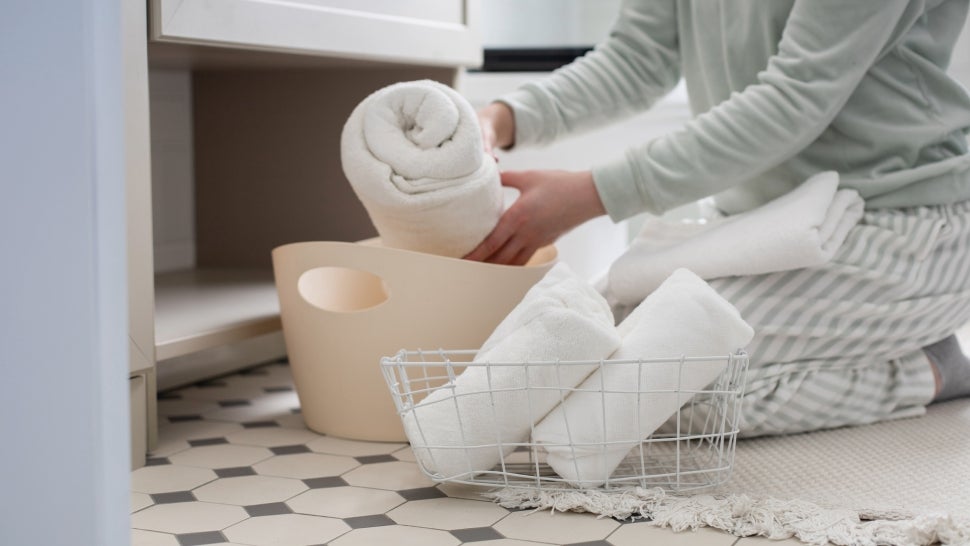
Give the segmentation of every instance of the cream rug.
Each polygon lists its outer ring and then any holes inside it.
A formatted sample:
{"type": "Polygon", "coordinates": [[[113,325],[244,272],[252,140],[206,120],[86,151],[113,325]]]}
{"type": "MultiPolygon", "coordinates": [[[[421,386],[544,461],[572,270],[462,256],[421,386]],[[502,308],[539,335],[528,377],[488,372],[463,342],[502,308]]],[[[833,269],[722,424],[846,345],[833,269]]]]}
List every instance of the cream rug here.
{"type": "Polygon", "coordinates": [[[789,436],[739,441],[732,479],[718,490],[691,496],[675,496],[653,488],[606,492],[553,492],[506,489],[491,494],[496,501],[508,507],[582,511],[622,518],[641,516],[651,518],[654,524],[680,530],[705,526],[718,528],[739,536],[794,537],[811,544],[922,546],[932,544],[970,544],[970,398],[931,406],[925,416],[865,426],[789,436]]]}

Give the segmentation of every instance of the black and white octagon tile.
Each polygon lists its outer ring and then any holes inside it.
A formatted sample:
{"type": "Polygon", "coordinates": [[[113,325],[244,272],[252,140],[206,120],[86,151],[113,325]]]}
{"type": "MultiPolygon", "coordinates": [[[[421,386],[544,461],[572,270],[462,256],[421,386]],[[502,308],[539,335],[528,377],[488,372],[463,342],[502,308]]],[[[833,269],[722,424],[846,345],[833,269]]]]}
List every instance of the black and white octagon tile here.
{"type": "Polygon", "coordinates": [[[627,524],[586,514],[510,511],[482,498],[480,488],[454,484],[437,485],[420,472],[407,444],[356,441],[320,435],[304,427],[288,365],[279,361],[241,373],[162,394],[159,400],[159,441],[146,466],[132,472],[132,545],[137,546],[191,546],[209,544],[252,546],[368,546],[409,544],[439,546],[470,544],[486,546],[523,546],[581,544],[592,546],[630,546],[638,544],[729,546],[750,541],[713,531],[676,534],[644,524],[627,524]]]}

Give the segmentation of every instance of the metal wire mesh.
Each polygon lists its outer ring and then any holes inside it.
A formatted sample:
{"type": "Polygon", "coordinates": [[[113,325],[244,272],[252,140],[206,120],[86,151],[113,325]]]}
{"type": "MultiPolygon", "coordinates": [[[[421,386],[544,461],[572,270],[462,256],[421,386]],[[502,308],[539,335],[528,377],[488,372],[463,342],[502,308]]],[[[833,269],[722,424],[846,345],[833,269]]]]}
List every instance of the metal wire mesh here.
{"type": "MultiPolygon", "coordinates": [[[[546,461],[550,448],[585,450],[632,447],[602,486],[605,490],[633,486],[658,487],[673,491],[688,491],[716,486],[728,480],[733,468],[741,399],[749,357],[742,351],[729,355],[706,357],[648,358],[633,360],[519,362],[472,362],[475,350],[403,351],[381,360],[381,367],[398,413],[403,420],[410,419],[421,439],[411,437],[416,452],[429,455],[416,457],[420,470],[435,481],[487,486],[551,489],[576,489],[574,485],[556,473],[546,461]],[[636,408],[627,418],[636,420],[638,430],[642,406],[665,397],[676,397],[677,410],[649,435],[638,432],[636,437],[623,437],[597,443],[552,445],[534,442],[535,422],[525,438],[503,438],[501,434],[485,443],[466,440],[463,425],[453,431],[454,441],[448,444],[429,444],[424,438],[421,415],[416,409],[429,393],[443,389],[448,396],[435,402],[452,408],[461,424],[461,397],[488,397],[489,406],[499,419],[503,403],[510,396],[523,397],[532,414],[533,398],[555,392],[561,402],[578,392],[593,393],[604,409],[620,399],[636,408]],[[621,389],[596,388],[555,385],[530,385],[530,373],[538,371],[559,371],[566,366],[583,366],[601,372],[607,367],[635,366],[638,379],[644,366],[663,367],[665,373],[676,379],[672,387],[658,388],[638,382],[621,389]],[[434,454],[464,455],[483,449],[501,452],[499,463],[489,468],[476,468],[469,463],[465,472],[445,474],[435,470],[434,454]],[[722,365],[723,370],[715,381],[700,389],[682,388],[681,378],[687,366],[722,365]],[[454,381],[467,367],[483,367],[489,381],[481,390],[458,393],[454,381]],[[494,389],[491,379],[498,367],[524,371],[522,385],[494,389]]],[[[609,428],[604,410],[602,428],[609,428]]]]}

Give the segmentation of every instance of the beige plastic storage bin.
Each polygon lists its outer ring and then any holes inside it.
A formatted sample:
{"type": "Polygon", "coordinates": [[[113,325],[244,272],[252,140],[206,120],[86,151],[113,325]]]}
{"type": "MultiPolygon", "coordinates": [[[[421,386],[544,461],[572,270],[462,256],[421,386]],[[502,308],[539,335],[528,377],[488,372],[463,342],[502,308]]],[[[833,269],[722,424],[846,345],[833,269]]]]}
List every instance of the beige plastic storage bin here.
{"type": "Polygon", "coordinates": [[[528,265],[520,267],[495,265],[383,247],[376,238],[358,243],[336,242],[309,242],[289,244],[274,249],[272,254],[285,340],[294,380],[307,426],[314,431],[343,438],[377,441],[406,441],[406,437],[380,369],[380,357],[396,354],[400,349],[465,349],[479,347],[491,332],[556,261],[555,247],[540,248],[528,265]]]}

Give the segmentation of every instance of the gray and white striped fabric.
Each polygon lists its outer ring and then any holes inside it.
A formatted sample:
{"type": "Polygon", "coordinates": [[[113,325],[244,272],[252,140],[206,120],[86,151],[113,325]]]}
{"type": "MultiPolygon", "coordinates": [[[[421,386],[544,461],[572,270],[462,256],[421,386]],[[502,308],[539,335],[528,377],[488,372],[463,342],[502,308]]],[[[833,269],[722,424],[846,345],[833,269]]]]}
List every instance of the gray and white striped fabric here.
{"type": "Polygon", "coordinates": [[[748,349],[751,357],[742,407],[741,431],[744,436],[790,433],[866,423],[922,414],[935,393],[933,375],[921,348],[947,336],[970,319],[970,201],[952,205],[868,211],[831,262],[821,267],[762,275],[715,279],[709,283],[737,307],[757,333],[748,349]]]}

